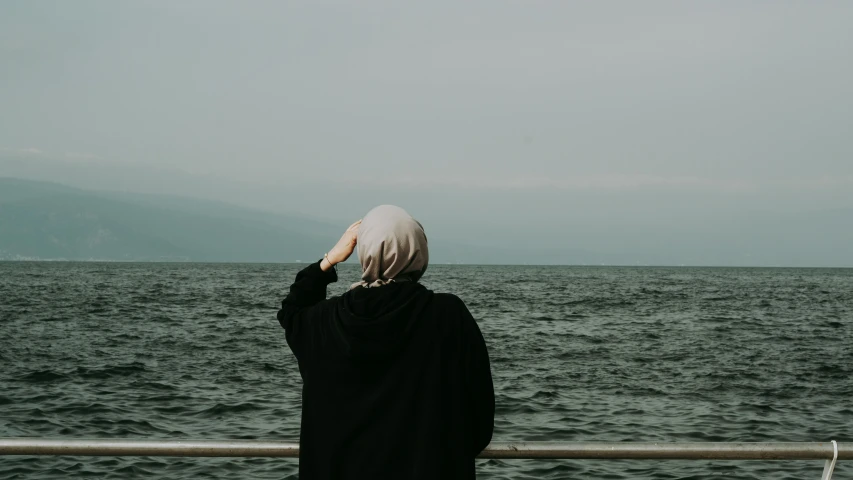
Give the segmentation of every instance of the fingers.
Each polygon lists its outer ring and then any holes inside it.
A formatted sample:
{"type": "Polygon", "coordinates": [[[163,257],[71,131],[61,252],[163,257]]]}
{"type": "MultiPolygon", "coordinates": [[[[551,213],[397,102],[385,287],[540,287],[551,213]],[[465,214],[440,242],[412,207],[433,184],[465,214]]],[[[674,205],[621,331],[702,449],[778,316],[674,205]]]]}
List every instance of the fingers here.
{"type": "Polygon", "coordinates": [[[354,223],[346,230],[345,235],[350,235],[354,237],[358,236],[357,235],[358,229],[361,223],[361,220],[358,221],[354,223]]]}

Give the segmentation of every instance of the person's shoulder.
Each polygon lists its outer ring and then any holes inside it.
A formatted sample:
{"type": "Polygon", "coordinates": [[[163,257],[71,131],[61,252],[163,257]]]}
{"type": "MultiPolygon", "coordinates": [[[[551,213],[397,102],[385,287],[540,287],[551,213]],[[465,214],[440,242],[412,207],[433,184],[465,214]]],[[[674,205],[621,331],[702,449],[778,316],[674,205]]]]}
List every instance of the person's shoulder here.
{"type": "Polygon", "coordinates": [[[454,307],[458,308],[463,307],[467,308],[464,302],[461,298],[456,295],[452,293],[440,292],[434,292],[433,295],[434,301],[443,306],[454,307]]]}
{"type": "Polygon", "coordinates": [[[450,293],[435,293],[433,298],[434,312],[434,321],[445,338],[453,342],[459,341],[461,339],[470,337],[472,333],[478,328],[476,322],[464,301],[457,295],[450,293]]]}
{"type": "Polygon", "coordinates": [[[445,317],[467,318],[471,316],[469,309],[463,300],[457,295],[450,293],[433,293],[433,303],[437,309],[443,313],[445,317]]]}

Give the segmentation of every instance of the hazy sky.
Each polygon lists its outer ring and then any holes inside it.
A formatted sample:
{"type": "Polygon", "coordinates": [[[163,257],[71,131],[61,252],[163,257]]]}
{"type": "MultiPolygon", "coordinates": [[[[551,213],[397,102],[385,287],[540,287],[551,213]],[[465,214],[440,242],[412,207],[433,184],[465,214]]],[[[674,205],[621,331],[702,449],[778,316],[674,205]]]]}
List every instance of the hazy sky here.
{"type": "Polygon", "coordinates": [[[334,2],[104,1],[5,1],[0,6],[0,152],[99,165],[125,164],[187,172],[221,184],[240,181],[243,194],[223,192],[221,199],[255,204],[285,202],[288,210],[348,219],[375,202],[410,203],[422,216],[459,226],[472,217],[497,233],[507,215],[517,225],[559,234],[553,224],[590,218],[626,219],[701,210],[711,216],[742,209],[772,210],[853,208],[853,1],[608,2],[524,1],[334,2]]]}

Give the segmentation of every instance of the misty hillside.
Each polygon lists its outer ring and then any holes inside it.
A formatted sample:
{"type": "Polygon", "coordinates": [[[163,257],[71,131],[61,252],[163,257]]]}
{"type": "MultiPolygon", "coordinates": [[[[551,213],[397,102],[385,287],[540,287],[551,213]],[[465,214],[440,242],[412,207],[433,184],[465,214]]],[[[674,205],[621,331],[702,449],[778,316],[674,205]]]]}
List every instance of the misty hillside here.
{"type": "Polygon", "coordinates": [[[152,260],[278,262],[307,261],[317,259],[335,239],[334,227],[305,219],[288,217],[207,202],[181,198],[92,192],[50,183],[4,178],[0,178],[0,259],[29,258],[83,260],[91,259],[148,261],[152,260]]]}
{"type": "MultiPolygon", "coordinates": [[[[0,177],[0,259],[31,259],[248,262],[288,262],[316,260],[335,243],[346,224],[332,224],[296,215],[275,213],[214,201],[180,196],[85,190],[49,182],[0,177]]],[[[431,263],[504,264],[774,266],[811,266],[842,267],[853,266],[853,210],[837,209],[798,213],[748,213],[717,217],[667,218],[659,222],[612,220],[607,231],[597,231],[580,223],[564,225],[574,232],[563,247],[535,246],[516,240],[506,240],[512,245],[480,245],[429,233],[438,225],[427,224],[431,263]]],[[[550,235],[524,229],[531,238],[550,235]]]]}
{"type": "MultiPolygon", "coordinates": [[[[314,261],[334,244],[345,225],[333,225],[301,217],[266,212],[215,201],[176,196],[114,192],[90,191],[47,182],[0,177],[0,259],[42,259],[154,261],[267,262],[314,261]]],[[[578,249],[545,250],[486,247],[444,241],[433,237],[430,252],[432,263],[531,264],[567,263],[572,264],[631,264],[632,258],[626,255],[598,254],[578,249]]]]}

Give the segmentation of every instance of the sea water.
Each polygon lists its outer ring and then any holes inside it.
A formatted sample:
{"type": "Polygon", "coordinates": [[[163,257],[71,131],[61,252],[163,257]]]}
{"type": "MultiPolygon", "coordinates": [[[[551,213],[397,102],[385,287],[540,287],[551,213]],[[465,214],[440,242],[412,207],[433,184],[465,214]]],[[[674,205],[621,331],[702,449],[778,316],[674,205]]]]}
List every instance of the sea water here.
{"type": "MultiPolygon", "coordinates": [[[[489,348],[497,402],[494,441],[744,441],[853,441],[853,269],[779,269],[432,265],[422,281],[430,289],[460,295],[478,321],[489,348]]],[[[274,314],[301,265],[252,264],[0,263],[0,437],[182,439],[299,439],[301,377],[274,314]]],[[[558,478],[655,479],[690,478],[792,479],[819,478],[823,461],[515,460],[477,460],[479,478],[533,479],[558,478]]],[[[0,457],[0,478],[166,478],[267,479],[296,478],[297,460],[268,458],[72,457],[0,457]]],[[[340,265],[340,282],[329,286],[330,295],[341,295],[360,276],[355,265],[340,265]]],[[[834,478],[853,478],[853,463],[839,462],[834,478]]]]}

